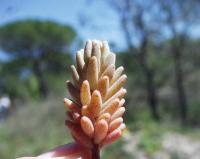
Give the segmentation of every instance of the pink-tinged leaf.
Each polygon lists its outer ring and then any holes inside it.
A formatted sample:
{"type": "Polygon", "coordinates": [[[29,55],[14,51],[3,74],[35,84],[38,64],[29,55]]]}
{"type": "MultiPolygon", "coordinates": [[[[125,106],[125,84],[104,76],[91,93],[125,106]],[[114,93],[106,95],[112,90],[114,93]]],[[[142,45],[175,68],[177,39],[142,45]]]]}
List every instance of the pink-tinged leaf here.
{"type": "Polygon", "coordinates": [[[104,119],[108,124],[110,122],[111,116],[109,113],[103,113],[105,114],[101,114],[98,119],[99,120],[104,119]]]}
{"type": "Polygon", "coordinates": [[[92,56],[95,56],[97,60],[97,64],[98,70],[100,70],[101,60],[100,62],[101,56],[100,43],[97,41],[93,41],[92,44],[93,45],[92,52],[92,56]]]}
{"type": "Polygon", "coordinates": [[[79,113],[73,112],[72,111],[72,116],[74,120],[76,123],[80,123],[80,121],[81,117],[79,113]]]}
{"type": "Polygon", "coordinates": [[[109,65],[114,64],[115,66],[116,56],[114,53],[109,53],[106,57],[103,64],[103,70],[101,71],[104,71],[109,65]]]}
{"type": "Polygon", "coordinates": [[[101,77],[106,76],[110,77],[109,78],[109,80],[111,80],[113,76],[115,69],[115,65],[112,64],[108,66],[102,74],[101,77]]]}
{"type": "Polygon", "coordinates": [[[88,107],[89,106],[86,105],[82,106],[81,111],[82,116],[89,116],[89,112],[88,107]]]}
{"type": "Polygon", "coordinates": [[[92,122],[88,117],[84,116],[80,119],[82,120],[80,121],[82,129],[85,133],[86,134],[91,138],[93,138],[94,134],[94,127],[92,122]]]}
{"type": "Polygon", "coordinates": [[[84,53],[83,48],[82,50],[78,51],[76,55],[77,68],[79,75],[81,74],[85,64],[83,55],[83,51],[84,53]]]}
{"type": "Polygon", "coordinates": [[[71,65],[70,69],[71,68],[72,79],[73,77],[73,82],[76,88],[79,88],[79,80],[80,78],[78,73],[74,65],[71,65]]]}
{"type": "Polygon", "coordinates": [[[103,100],[105,98],[109,87],[109,80],[108,76],[104,76],[99,80],[98,85],[98,89],[100,92],[103,100]]]}
{"type": "Polygon", "coordinates": [[[112,101],[104,108],[103,109],[101,113],[101,114],[106,113],[108,113],[112,115],[119,107],[119,104],[120,102],[118,98],[112,101]]]}
{"type": "Polygon", "coordinates": [[[86,43],[84,50],[84,60],[86,64],[91,56],[92,50],[92,41],[91,40],[87,40],[86,43]]]}
{"type": "Polygon", "coordinates": [[[74,103],[70,100],[66,98],[64,98],[64,104],[70,111],[79,113],[80,115],[80,108],[74,103]]]}
{"type": "Polygon", "coordinates": [[[101,48],[102,56],[102,61],[105,61],[105,59],[110,52],[109,46],[107,41],[103,41],[102,44],[102,50],[101,48]]]}
{"type": "Polygon", "coordinates": [[[99,144],[106,136],[108,131],[108,126],[107,122],[103,119],[98,121],[97,121],[95,125],[95,131],[94,140],[95,144],[99,144]]]}
{"type": "Polygon", "coordinates": [[[102,106],[103,108],[110,104],[113,100],[117,98],[122,99],[125,95],[127,91],[126,90],[126,89],[121,88],[119,91],[110,98],[104,102],[102,106]]]}
{"type": "Polygon", "coordinates": [[[90,86],[88,81],[86,79],[82,84],[80,92],[80,97],[82,105],[86,105],[90,104],[91,99],[90,86]]]}
{"type": "Polygon", "coordinates": [[[71,111],[67,111],[66,113],[68,118],[67,119],[65,122],[66,125],[66,121],[69,121],[74,122],[74,119],[71,111]]]}
{"type": "Polygon", "coordinates": [[[103,139],[102,145],[106,145],[110,144],[118,139],[119,139],[122,134],[121,130],[119,129],[118,129],[114,130],[114,131],[109,133],[104,140],[103,139]]]}
{"type": "Polygon", "coordinates": [[[126,126],[123,122],[119,127],[119,129],[123,132],[126,128],[126,126]]]}
{"type": "Polygon", "coordinates": [[[114,73],[114,74],[110,83],[111,83],[111,85],[119,78],[124,70],[125,69],[121,66],[122,67],[117,68],[115,72],[114,73]]]}
{"type": "Polygon", "coordinates": [[[111,117],[111,121],[115,120],[115,119],[120,117],[124,114],[125,110],[125,108],[124,107],[120,107],[111,117]]]}
{"type": "Polygon", "coordinates": [[[120,117],[112,121],[109,125],[108,133],[109,132],[111,132],[119,127],[123,122],[123,118],[120,117]]]}
{"type": "Polygon", "coordinates": [[[87,69],[87,76],[86,76],[88,81],[90,85],[91,90],[93,90],[97,88],[98,80],[98,67],[97,58],[94,56],[90,58],[89,61],[87,69]]]}
{"type": "Polygon", "coordinates": [[[123,98],[120,100],[119,107],[122,107],[124,105],[125,101],[125,99],[123,98]]]}
{"type": "Polygon", "coordinates": [[[108,99],[121,89],[125,82],[127,78],[127,76],[125,75],[123,75],[114,83],[113,84],[109,89],[107,94],[106,99],[108,99]]]}
{"type": "Polygon", "coordinates": [[[67,87],[71,97],[75,100],[76,103],[80,103],[80,91],[76,88],[74,86],[70,81],[66,81],[67,87]]]}
{"type": "Polygon", "coordinates": [[[72,122],[67,121],[66,124],[70,130],[70,131],[72,135],[76,140],[76,141],[82,145],[83,145],[89,148],[92,148],[92,143],[89,137],[85,134],[84,133],[81,128],[77,125],[72,123],[72,122]]]}
{"type": "Polygon", "coordinates": [[[92,94],[91,100],[90,104],[88,108],[92,116],[95,118],[99,116],[101,109],[102,101],[100,92],[97,90],[95,90],[92,94]]]}

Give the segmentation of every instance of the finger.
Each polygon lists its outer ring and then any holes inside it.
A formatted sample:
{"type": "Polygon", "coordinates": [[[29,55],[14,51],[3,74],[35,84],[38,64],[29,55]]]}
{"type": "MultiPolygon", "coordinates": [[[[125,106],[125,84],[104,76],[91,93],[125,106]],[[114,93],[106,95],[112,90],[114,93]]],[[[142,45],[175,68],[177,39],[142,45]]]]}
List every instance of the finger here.
{"type": "Polygon", "coordinates": [[[64,157],[63,159],[69,159],[67,158],[74,159],[81,157],[83,159],[88,159],[92,158],[90,157],[91,155],[90,150],[89,150],[82,146],[76,143],[70,143],[72,144],[68,144],[60,146],[46,153],[39,156],[38,157],[42,159],[43,158],[48,158],[48,157],[50,158],[61,159],[60,157],[64,157]]]}
{"type": "Polygon", "coordinates": [[[29,157],[15,158],[18,159],[78,159],[78,157],[73,155],[64,156],[60,157],[51,157],[47,155],[40,155],[42,156],[34,157],[29,157]]]}
{"type": "Polygon", "coordinates": [[[46,158],[48,157],[37,157],[37,159],[79,159],[79,158],[72,156],[65,156],[63,157],[54,157],[48,158],[50,157],[46,158]]]}
{"type": "Polygon", "coordinates": [[[15,158],[18,159],[36,159],[36,157],[23,157],[21,158],[15,158]]]}

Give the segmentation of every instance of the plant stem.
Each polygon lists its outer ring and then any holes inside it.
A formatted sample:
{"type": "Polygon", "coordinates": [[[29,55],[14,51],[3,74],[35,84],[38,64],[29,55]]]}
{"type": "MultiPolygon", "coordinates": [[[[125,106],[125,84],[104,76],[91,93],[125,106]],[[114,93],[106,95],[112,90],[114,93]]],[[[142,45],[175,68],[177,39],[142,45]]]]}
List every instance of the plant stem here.
{"type": "Polygon", "coordinates": [[[92,159],[100,159],[100,151],[99,146],[95,144],[92,151],[92,159]]]}

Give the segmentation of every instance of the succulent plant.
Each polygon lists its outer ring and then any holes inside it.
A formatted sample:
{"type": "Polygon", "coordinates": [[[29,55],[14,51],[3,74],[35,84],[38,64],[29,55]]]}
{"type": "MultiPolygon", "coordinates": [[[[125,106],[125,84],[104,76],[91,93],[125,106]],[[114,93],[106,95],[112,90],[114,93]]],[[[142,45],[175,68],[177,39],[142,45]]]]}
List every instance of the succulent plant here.
{"type": "Polygon", "coordinates": [[[107,41],[88,40],[86,43],[85,48],[78,51],[76,55],[76,66],[72,65],[71,70],[73,81],[66,81],[67,86],[71,99],[64,98],[64,105],[68,108],[67,112],[67,116],[66,124],[70,131],[75,141],[85,146],[90,149],[92,153],[93,159],[100,159],[100,150],[102,147],[111,143],[119,138],[125,128],[122,117],[126,109],[123,106],[125,102],[124,97],[126,93],[126,89],[122,88],[127,78],[126,74],[122,74],[124,69],[122,66],[117,68],[115,66],[116,55],[110,51],[107,41]]]}

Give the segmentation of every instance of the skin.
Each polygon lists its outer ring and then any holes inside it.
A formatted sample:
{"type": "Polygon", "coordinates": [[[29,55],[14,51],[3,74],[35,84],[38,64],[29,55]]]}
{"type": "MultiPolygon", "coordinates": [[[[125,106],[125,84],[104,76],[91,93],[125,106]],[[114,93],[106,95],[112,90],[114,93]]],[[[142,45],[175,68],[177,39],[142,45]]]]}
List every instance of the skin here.
{"type": "Polygon", "coordinates": [[[68,144],[57,147],[54,149],[50,151],[40,155],[36,157],[28,157],[16,158],[19,159],[91,159],[91,152],[86,148],[76,143],[72,143],[68,144]]]}

